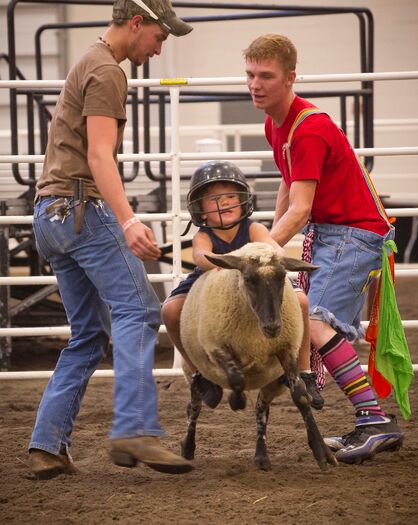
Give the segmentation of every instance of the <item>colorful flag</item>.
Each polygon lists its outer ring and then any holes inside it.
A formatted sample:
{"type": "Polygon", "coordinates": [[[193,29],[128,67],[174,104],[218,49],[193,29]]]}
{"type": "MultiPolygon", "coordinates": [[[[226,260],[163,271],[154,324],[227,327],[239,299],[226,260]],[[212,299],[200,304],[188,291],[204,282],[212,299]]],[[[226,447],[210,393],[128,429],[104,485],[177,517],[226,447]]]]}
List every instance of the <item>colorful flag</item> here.
{"type": "Polygon", "coordinates": [[[376,343],[375,362],[377,371],[392,385],[397,403],[404,419],[409,419],[411,412],[408,394],[408,390],[414,376],[410,354],[396,300],[388,256],[387,249],[397,252],[396,244],[391,240],[385,242],[382,248],[382,265],[379,316],[379,326],[376,343]]]}
{"type": "MultiPolygon", "coordinates": [[[[376,359],[375,361],[379,319],[380,298],[381,286],[381,270],[374,270],[372,273],[378,284],[374,286],[375,292],[371,309],[369,324],[365,336],[366,341],[370,342],[370,351],[368,365],[368,374],[371,380],[374,389],[376,393],[381,399],[385,399],[390,394],[392,390],[391,384],[384,378],[376,368],[376,359]]],[[[390,255],[391,271],[392,271],[394,266],[393,258],[393,251],[390,255]]],[[[370,286],[369,293],[372,289],[370,286]]],[[[394,276],[393,272],[392,277],[394,276]]]]}
{"type": "Polygon", "coordinates": [[[390,394],[392,389],[391,385],[380,373],[376,368],[376,346],[378,331],[381,281],[379,275],[379,280],[377,285],[375,294],[370,314],[370,321],[365,336],[366,341],[370,342],[370,351],[368,365],[368,374],[371,380],[374,389],[377,395],[382,399],[386,398],[390,394]]]}

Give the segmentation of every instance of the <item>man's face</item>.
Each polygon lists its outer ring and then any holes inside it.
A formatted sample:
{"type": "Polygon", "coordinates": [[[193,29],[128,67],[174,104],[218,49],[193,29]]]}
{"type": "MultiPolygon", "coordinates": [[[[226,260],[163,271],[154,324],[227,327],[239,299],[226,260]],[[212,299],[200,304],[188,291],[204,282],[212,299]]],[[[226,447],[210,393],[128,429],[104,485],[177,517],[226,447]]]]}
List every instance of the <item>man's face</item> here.
{"type": "Polygon", "coordinates": [[[271,114],[278,110],[282,104],[286,101],[292,87],[295,77],[295,71],[289,73],[285,72],[279,61],[274,59],[265,59],[258,62],[250,61],[246,62],[247,85],[251,95],[253,103],[256,108],[264,110],[267,114],[271,114]]]}
{"type": "Polygon", "coordinates": [[[143,64],[152,57],[161,53],[163,42],[168,38],[168,33],[166,32],[156,23],[146,24],[142,23],[136,26],[136,30],[129,45],[128,54],[127,58],[138,67],[143,64]]]}

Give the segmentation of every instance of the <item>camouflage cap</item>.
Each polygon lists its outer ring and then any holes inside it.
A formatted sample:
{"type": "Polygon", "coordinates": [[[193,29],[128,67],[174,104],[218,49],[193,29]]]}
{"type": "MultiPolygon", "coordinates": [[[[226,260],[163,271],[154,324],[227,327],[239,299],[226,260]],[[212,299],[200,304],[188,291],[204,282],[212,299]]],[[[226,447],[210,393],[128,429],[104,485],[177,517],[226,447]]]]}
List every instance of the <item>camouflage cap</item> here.
{"type": "Polygon", "coordinates": [[[113,15],[112,17],[115,22],[120,22],[131,19],[134,15],[140,15],[155,21],[158,24],[166,31],[176,36],[182,36],[187,34],[192,31],[192,27],[176,16],[171,4],[170,0],[115,0],[113,7],[113,15]]]}

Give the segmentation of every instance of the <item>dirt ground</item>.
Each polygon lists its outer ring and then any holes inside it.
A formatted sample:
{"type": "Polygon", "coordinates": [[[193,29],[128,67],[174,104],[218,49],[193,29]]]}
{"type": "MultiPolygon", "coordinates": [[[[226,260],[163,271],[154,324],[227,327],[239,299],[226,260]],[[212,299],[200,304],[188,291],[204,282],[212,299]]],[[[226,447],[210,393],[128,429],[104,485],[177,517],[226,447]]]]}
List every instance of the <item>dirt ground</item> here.
{"type": "MultiPolygon", "coordinates": [[[[107,438],[112,416],[112,379],[93,379],[90,384],[73,435],[72,454],[79,470],[77,475],[60,477],[49,481],[34,481],[28,473],[26,449],[45,382],[41,380],[0,381],[0,521],[6,524],[108,524],[116,522],[127,524],[238,524],[355,524],[404,525],[418,522],[417,474],[418,470],[418,392],[416,379],[410,389],[412,416],[408,422],[403,421],[392,396],[382,403],[387,412],[396,414],[405,433],[404,447],[398,452],[379,454],[374,460],[355,466],[341,464],[323,473],[315,463],[308,447],[303,423],[288,394],[277,400],[272,407],[267,441],[272,462],[271,472],[257,471],[253,465],[255,442],[254,406],[256,395],[250,392],[247,410],[233,414],[225,399],[216,410],[204,409],[199,420],[195,470],[188,474],[177,476],[161,474],[143,466],[133,469],[125,469],[113,465],[109,459],[107,438]]],[[[185,430],[188,390],[183,378],[159,378],[158,382],[161,422],[169,434],[166,444],[176,452],[185,430]]],[[[353,414],[350,406],[330,379],[324,391],[326,405],[322,411],[314,414],[323,434],[343,433],[353,428],[353,414]]],[[[56,358],[57,341],[15,339],[12,366],[20,370],[51,369],[56,358]]],[[[417,319],[418,279],[398,279],[397,290],[401,314],[404,319],[417,319]]],[[[418,330],[406,331],[414,364],[418,362],[418,330]]],[[[156,354],[157,367],[171,366],[170,350],[158,350],[156,354]]],[[[367,362],[367,348],[360,346],[361,362],[367,362]]]]}

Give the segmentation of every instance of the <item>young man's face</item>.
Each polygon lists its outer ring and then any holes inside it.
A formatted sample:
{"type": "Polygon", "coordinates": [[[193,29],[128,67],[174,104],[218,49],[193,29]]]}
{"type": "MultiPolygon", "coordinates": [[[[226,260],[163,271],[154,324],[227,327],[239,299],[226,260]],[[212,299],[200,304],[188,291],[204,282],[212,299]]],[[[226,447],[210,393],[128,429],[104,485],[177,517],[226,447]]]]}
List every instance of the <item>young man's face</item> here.
{"type": "Polygon", "coordinates": [[[247,61],[246,65],[247,85],[251,95],[253,103],[256,108],[264,110],[269,115],[275,112],[287,99],[295,79],[295,72],[285,72],[278,59],[265,59],[258,62],[252,61],[247,61]]]}
{"type": "Polygon", "coordinates": [[[128,58],[134,65],[139,66],[143,64],[155,55],[160,55],[163,43],[168,38],[168,33],[163,30],[157,23],[148,24],[140,23],[134,27],[134,33],[128,49],[128,58]]]}

